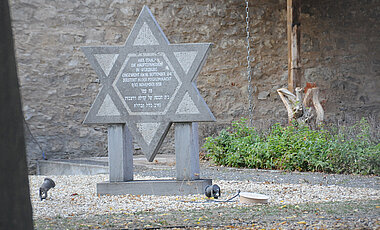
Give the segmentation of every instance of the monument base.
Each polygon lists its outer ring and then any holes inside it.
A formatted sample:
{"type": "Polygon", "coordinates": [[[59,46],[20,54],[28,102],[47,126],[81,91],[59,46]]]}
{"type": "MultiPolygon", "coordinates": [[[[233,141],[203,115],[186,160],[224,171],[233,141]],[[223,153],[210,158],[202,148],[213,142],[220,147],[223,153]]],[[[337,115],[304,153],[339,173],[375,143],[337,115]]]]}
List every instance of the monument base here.
{"type": "Polygon", "coordinates": [[[103,182],[97,184],[97,194],[100,195],[124,195],[128,194],[135,195],[182,195],[199,194],[203,194],[206,186],[212,184],[212,179],[199,179],[197,180],[186,181],[168,180],[137,180],[122,182],[103,182]]]}

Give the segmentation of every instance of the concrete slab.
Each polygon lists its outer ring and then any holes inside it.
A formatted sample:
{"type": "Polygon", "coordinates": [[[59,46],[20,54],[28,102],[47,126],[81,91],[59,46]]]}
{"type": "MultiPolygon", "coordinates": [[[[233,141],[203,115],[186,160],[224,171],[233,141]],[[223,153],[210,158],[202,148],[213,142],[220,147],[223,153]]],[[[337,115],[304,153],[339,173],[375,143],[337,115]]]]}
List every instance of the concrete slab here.
{"type": "Polygon", "coordinates": [[[203,194],[205,187],[212,184],[212,179],[199,179],[197,180],[187,181],[165,180],[139,180],[123,182],[105,182],[97,184],[97,195],[123,195],[127,194],[138,195],[182,195],[199,194],[203,194]]]}
{"type": "MultiPolygon", "coordinates": [[[[88,158],[68,159],[43,160],[37,161],[37,175],[86,175],[107,174],[109,173],[108,166],[108,157],[92,157],[88,158]]],[[[144,167],[152,169],[170,169],[174,168],[175,164],[175,155],[166,155],[162,154],[157,156],[153,162],[148,162],[143,155],[135,155],[133,161],[134,167],[144,167]]]]}
{"type": "Polygon", "coordinates": [[[37,162],[37,175],[89,175],[104,174],[108,174],[108,165],[107,161],[105,166],[104,162],[98,161],[84,160],[78,159],[71,161],[62,161],[46,160],[37,162]]]}

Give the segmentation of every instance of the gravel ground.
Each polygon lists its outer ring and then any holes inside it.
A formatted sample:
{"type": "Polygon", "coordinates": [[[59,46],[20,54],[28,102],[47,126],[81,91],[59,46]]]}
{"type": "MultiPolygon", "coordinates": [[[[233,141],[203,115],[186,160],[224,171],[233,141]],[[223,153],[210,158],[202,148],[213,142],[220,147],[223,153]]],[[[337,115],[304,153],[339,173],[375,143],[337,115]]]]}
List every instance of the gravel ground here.
{"type": "MultiPolygon", "coordinates": [[[[40,201],[38,190],[45,176],[29,176],[34,219],[37,223],[54,221],[58,219],[73,220],[76,224],[83,220],[99,223],[95,218],[104,219],[104,222],[119,218],[126,220],[133,216],[124,227],[131,228],[149,228],[152,224],[145,225],[153,215],[162,217],[158,226],[174,227],[178,225],[182,226],[190,216],[197,216],[188,226],[201,226],[201,222],[209,219],[215,210],[228,213],[232,210],[236,210],[236,214],[223,222],[237,223],[241,228],[252,227],[252,223],[260,227],[259,223],[244,219],[232,221],[234,217],[238,217],[245,212],[257,212],[260,216],[264,210],[276,210],[270,219],[265,222],[267,227],[288,221],[283,215],[292,215],[288,210],[294,210],[294,220],[298,227],[306,227],[297,210],[307,210],[310,205],[336,204],[343,204],[340,209],[347,209],[347,206],[359,207],[363,206],[363,210],[359,208],[359,215],[355,216],[354,208],[349,208],[343,219],[342,227],[353,226],[344,224],[357,222],[361,214],[366,216],[368,220],[363,220],[364,226],[375,229],[379,227],[380,213],[379,215],[380,181],[379,177],[348,175],[332,175],[320,173],[301,173],[246,169],[236,169],[212,166],[203,162],[201,171],[203,178],[212,178],[214,183],[218,184],[222,190],[222,200],[230,197],[238,191],[255,192],[270,196],[269,205],[255,205],[252,210],[252,205],[241,204],[237,201],[229,203],[221,203],[207,202],[203,194],[183,196],[136,196],[132,195],[114,196],[96,196],[96,183],[108,180],[108,175],[84,176],[48,176],[56,182],[56,187],[50,190],[46,200],[40,201]],[[144,223],[135,222],[136,218],[140,218],[144,223]],[[351,214],[355,217],[352,221],[348,218],[351,214]],[[168,217],[178,221],[170,222],[168,217]],[[352,206],[352,202],[360,202],[352,206]],[[280,215],[275,213],[280,210],[280,215]]],[[[175,169],[171,166],[156,169],[140,167],[135,168],[135,179],[173,179],[175,175],[175,169]]],[[[298,228],[292,225],[276,226],[281,227],[298,228]]],[[[91,228],[92,224],[85,224],[81,227],[91,228]]],[[[112,228],[113,225],[102,224],[106,228],[112,228]]],[[[213,226],[209,220],[205,226],[213,226]]],[[[313,220],[304,213],[305,218],[313,220]]],[[[335,224],[340,221],[335,221],[329,225],[335,224]]],[[[220,226],[226,225],[218,221],[220,226]]],[[[318,218],[319,223],[324,220],[318,218]]],[[[42,224],[43,228],[49,226],[42,224]]],[[[120,229],[120,224],[115,226],[120,229]]]]}
{"type": "MultiPolygon", "coordinates": [[[[239,181],[248,180],[256,182],[261,182],[298,184],[325,185],[338,185],[344,187],[350,187],[371,188],[380,190],[380,177],[372,176],[345,175],[341,174],[309,173],[311,172],[288,172],[277,170],[275,170],[240,169],[213,165],[208,162],[202,162],[201,167],[201,172],[202,178],[207,178],[225,180],[237,180],[239,181]]],[[[141,176],[168,177],[176,177],[175,167],[157,168],[135,167],[134,172],[141,176]]]]}

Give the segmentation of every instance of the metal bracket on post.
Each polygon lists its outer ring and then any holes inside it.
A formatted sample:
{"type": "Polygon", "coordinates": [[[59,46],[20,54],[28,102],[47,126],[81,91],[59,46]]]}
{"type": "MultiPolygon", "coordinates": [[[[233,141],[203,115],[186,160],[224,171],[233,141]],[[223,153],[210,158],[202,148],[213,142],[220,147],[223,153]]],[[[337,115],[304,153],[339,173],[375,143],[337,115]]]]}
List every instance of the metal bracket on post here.
{"type": "Polygon", "coordinates": [[[198,124],[195,122],[188,122],[184,123],[175,123],[175,144],[176,166],[177,180],[195,180],[200,178],[199,153],[198,128],[198,124]]]}
{"type": "Polygon", "coordinates": [[[133,151],[132,136],[125,124],[113,124],[108,126],[108,146],[109,168],[109,182],[118,182],[129,181],[133,180],[133,151]]]}

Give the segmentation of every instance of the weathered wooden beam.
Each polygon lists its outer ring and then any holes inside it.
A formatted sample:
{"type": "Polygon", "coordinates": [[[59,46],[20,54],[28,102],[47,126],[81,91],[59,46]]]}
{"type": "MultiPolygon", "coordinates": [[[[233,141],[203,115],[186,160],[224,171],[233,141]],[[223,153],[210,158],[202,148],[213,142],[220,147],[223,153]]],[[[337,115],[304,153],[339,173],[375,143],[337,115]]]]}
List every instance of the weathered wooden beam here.
{"type": "Polygon", "coordinates": [[[317,88],[313,88],[313,105],[316,111],[317,116],[316,119],[316,123],[317,125],[321,125],[324,120],[324,110],[322,106],[319,101],[319,89],[317,88]]]}
{"type": "Polygon", "coordinates": [[[316,114],[316,125],[321,125],[324,120],[324,110],[322,106],[319,101],[319,89],[318,87],[314,87],[308,89],[303,100],[303,106],[306,108],[310,106],[313,106],[315,110],[316,114]]]}
{"type": "Polygon", "coordinates": [[[287,19],[288,53],[288,90],[293,93],[296,87],[301,87],[301,81],[302,75],[300,63],[300,34],[301,30],[300,28],[301,0],[287,0],[287,19]]]}

